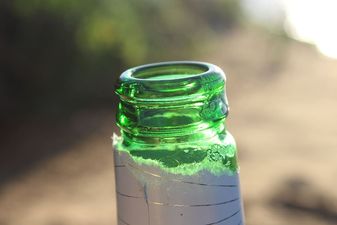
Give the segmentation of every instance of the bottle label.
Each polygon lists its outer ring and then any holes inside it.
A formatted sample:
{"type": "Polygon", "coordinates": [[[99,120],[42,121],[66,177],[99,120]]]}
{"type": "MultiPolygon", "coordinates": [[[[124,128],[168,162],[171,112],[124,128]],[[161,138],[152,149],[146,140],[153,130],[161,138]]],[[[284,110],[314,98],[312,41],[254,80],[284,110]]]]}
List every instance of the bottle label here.
{"type": "Polygon", "coordinates": [[[242,207],[239,186],[239,180],[238,173],[216,175],[205,170],[192,175],[182,175],[170,173],[155,165],[143,164],[135,162],[130,156],[129,152],[114,150],[115,164],[116,187],[118,210],[118,224],[121,225],[220,225],[244,225],[242,207]]]}

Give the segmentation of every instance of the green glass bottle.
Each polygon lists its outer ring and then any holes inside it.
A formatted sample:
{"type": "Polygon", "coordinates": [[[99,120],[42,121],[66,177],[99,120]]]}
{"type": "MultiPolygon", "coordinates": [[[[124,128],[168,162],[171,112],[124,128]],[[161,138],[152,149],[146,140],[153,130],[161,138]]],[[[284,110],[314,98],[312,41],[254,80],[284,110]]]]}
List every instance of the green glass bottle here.
{"type": "Polygon", "coordinates": [[[237,153],[234,139],[226,129],[225,123],[228,112],[228,105],[225,90],[225,76],[222,70],[214,65],[201,62],[179,61],[152,64],[136,67],[125,71],[120,77],[117,87],[116,92],[120,99],[117,112],[117,124],[120,128],[121,136],[114,135],[114,151],[118,220],[118,225],[244,225],[239,185],[237,153]]]}

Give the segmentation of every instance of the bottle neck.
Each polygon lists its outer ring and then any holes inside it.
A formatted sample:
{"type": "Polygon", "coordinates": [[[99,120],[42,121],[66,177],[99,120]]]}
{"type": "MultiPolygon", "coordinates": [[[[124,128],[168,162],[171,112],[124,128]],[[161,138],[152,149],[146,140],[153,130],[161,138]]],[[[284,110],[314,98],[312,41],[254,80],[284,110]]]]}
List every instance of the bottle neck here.
{"type": "Polygon", "coordinates": [[[216,66],[209,64],[194,62],[173,62],[167,63],[152,64],[132,69],[127,71],[122,74],[116,92],[120,96],[120,101],[117,114],[117,124],[121,129],[123,138],[127,141],[141,143],[164,143],[190,141],[197,141],[211,138],[224,131],[225,127],[225,122],[228,112],[228,108],[227,99],[225,93],[225,78],[223,72],[216,66]]]}

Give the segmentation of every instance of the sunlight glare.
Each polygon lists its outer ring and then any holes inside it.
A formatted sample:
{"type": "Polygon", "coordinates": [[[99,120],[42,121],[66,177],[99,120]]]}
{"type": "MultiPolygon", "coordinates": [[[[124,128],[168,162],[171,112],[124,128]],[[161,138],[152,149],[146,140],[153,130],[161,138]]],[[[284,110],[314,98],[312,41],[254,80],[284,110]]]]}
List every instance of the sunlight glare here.
{"type": "Polygon", "coordinates": [[[283,0],[286,16],[286,21],[285,26],[286,30],[290,35],[299,40],[315,44],[317,46],[318,50],[328,57],[337,58],[337,1],[331,0],[283,0]]]}

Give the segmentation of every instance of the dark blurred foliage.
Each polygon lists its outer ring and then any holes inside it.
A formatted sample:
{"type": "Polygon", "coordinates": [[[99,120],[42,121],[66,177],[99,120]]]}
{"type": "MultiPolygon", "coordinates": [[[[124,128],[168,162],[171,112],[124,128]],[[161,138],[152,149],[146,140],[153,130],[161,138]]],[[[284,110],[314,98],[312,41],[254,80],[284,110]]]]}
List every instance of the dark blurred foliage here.
{"type": "Polygon", "coordinates": [[[48,119],[68,115],[75,110],[92,107],[110,106],[113,84],[122,70],[132,66],[148,62],[168,60],[193,59],[211,37],[230,29],[238,22],[240,12],[237,0],[187,0],[183,1],[175,0],[158,1],[154,0],[39,0],[1,0],[0,5],[0,81],[1,121],[7,123],[16,122],[18,118],[28,117],[33,115],[48,119]]]}

